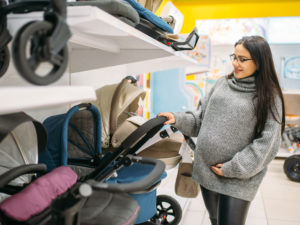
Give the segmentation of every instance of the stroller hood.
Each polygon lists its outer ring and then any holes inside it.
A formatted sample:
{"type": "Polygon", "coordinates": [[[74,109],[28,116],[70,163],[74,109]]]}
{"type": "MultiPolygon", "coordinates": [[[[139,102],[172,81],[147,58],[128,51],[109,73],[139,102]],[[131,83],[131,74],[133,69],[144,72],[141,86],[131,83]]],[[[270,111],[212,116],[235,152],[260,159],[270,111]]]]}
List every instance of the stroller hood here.
{"type": "Polygon", "coordinates": [[[114,133],[118,126],[131,116],[130,114],[137,112],[138,106],[138,102],[140,98],[144,99],[145,95],[145,91],[139,88],[135,85],[129,82],[128,79],[124,79],[118,84],[107,85],[101,88],[96,90],[97,100],[92,102],[99,110],[101,115],[102,121],[102,146],[105,148],[109,147],[110,141],[110,136],[114,133]]]}
{"type": "Polygon", "coordinates": [[[101,118],[99,112],[96,107],[90,104],[83,104],[81,105],[77,105],[71,108],[67,113],[48,117],[43,123],[49,135],[49,140],[45,150],[43,153],[39,154],[39,163],[43,163],[47,165],[48,170],[50,171],[59,166],[68,165],[72,157],[86,158],[92,160],[96,155],[101,153],[101,118]],[[75,136],[75,132],[77,134],[75,139],[71,139],[72,136],[75,136]],[[86,108],[86,110],[82,109],[86,108]],[[76,150],[76,152],[72,152],[76,150]]]}
{"type": "MultiPolygon", "coordinates": [[[[21,165],[28,164],[36,164],[38,159],[38,151],[43,151],[45,146],[47,142],[47,135],[45,130],[41,123],[36,121],[26,114],[22,112],[18,113],[14,113],[0,116],[0,155],[1,153],[0,162],[0,174],[4,173],[10,169],[21,165]]],[[[15,180],[10,183],[16,185],[22,185],[26,183],[30,182],[30,176],[24,175],[15,180]]]]}

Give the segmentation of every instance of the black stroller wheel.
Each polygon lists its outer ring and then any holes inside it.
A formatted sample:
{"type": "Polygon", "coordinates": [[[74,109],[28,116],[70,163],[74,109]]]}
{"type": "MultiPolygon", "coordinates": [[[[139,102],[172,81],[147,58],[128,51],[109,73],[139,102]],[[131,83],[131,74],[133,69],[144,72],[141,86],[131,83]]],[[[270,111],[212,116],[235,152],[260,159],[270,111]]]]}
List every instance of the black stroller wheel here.
{"type": "Polygon", "coordinates": [[[155,222],[160,220],[160,224],[167,225],[177,225],[181,221],[182,215],[182,210],[180,204],[173,198],[167,195],[158,195],[157,197],[157,201],[156,205],[157,209],[157,214],[152,217],[151,221],[155,222]]]}
{"type": "Polygon", "coordinates": [[[300,155],[294,155],[287,158],[284,163],[284,171],[288,178],[293,181],[300,182],[300,155]]]}
{"type": "Polygon", "coordinates": [[[63,74],[66,69],[68,61],[68,49],[66,45],[58,54],[54,55],[51,52],[48,44],[51,34],[53,26],[51,23],[44,21],[34,21],[36,22],[31,22],[23,26],[18,32],[14,40],[12,48],[13,50],[13,58],[15,66],[19,73],[28,81],[34,84],[39,85],[46,85],[54,82],[60,78],[63,74]]]}
{"type": "Polygon", "coordinates": [[[7,70],[9,65],[10,57],[9,51],[7,46],[4,47],[4,48],[0,50],[0,77],[2,77],[5,73],[7,70]]]}

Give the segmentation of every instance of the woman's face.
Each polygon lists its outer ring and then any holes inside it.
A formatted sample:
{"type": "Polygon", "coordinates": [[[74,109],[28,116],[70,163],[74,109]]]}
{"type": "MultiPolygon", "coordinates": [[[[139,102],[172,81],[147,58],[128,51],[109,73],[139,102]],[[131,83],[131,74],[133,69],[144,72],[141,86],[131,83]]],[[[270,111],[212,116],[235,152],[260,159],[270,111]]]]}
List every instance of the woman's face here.
{"type": "Polygon", "coordinates": [[[234,73],[236,78],[239,79],[245,78],[252,75],[257,69],[256,65],[249,52],[242,44],[238,44],[235,48],[233,57],[232,64],[234,68],[234,73]]]}

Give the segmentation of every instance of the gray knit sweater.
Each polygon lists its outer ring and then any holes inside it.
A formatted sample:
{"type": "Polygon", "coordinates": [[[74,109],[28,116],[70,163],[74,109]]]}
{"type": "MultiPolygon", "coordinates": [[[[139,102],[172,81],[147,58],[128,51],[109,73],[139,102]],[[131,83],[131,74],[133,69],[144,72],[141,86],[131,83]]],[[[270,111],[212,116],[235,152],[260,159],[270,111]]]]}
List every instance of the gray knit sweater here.
{"type": "MultiPolygon", "coordinates": [[[[281,125],[275,120],[269,111],[264,130],[259,138],[254,139],[254,131],[256,123],[256,118],[254,108],[253,97],[255,93],[255,77],[251,76],[243,79],[235,79],[235,77],[228,79],[225,77],[220,78],[210,92],[203,100],[200,110],[196,112],[180,112],[174,113],[176,120],[174,126],[181,130],[183,134],[197,138],[197,146],[195,152],[195,158],[193,174],[193,179],[198,182],[204,187],[210,190],[223,194],[249,201],[253,200],[260,184],[266,172],[268,163],[276,156],[280,145],[281,137],[281,125]],[[211,171],[210,166],[219,163],[223,163],[222,170],[224,177],[219,176],[211,171]]],[[[279,96],[275,100],[274,110],[278,112],[277,116],[281,119],[282,113],[281,102],[279,96]]]]}

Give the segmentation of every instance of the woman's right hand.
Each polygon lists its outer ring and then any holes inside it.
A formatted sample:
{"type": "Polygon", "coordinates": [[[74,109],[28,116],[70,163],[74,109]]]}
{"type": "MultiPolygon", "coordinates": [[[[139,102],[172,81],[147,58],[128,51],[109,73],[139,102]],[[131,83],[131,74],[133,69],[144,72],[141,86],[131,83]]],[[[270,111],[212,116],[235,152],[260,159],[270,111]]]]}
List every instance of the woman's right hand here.
{"type": "Polygon", "coordinates": [[[169,112],[161,112],[163,113],[159,113],[158,116],[163,116],[167,118],[168,119],[165,123],[164,121],[164,125],[173,124],[177,121],[176,120],[174,114],[173,114],[169,112]]]}

